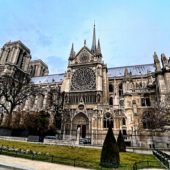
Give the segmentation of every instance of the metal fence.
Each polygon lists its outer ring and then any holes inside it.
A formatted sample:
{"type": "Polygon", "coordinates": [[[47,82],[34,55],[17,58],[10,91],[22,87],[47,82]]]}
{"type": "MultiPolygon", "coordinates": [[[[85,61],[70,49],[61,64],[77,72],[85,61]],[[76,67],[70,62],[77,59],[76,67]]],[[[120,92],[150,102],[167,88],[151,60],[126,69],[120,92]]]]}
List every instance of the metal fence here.
{"type": "MultiPolygon", "coordinates": [[[[114,168],[105,168],[100,166],[99,162],[91,161],[86,161],[78,159],[72,159],[64,157],[61,157],[50,155],[47,153],[43,153],[37,152],[30,150],[17,149],[17,148],[5,146],[1,145],[3,146],[0,146],[0,154],[17,157],[30,159],[32,160],[36,160],[48,162],[62,164],[68,165],[72,166],[77,167],[91,168],[99,170],[111,170],[114,168]]],[[[121,164],[118,169],[121,170],[132,170],[132,166],[130,165],[123,165],[121,164]]]]}
{"type": "MultiPolygon", "coordinates": [[[[42,161],[54,163],[63,164],[72,166],[77,167],[91,168],[99,170],[111,170],[114,168],[105,168],[100,166],[99,162],[91,161],[86,161],[78,159],[73,159],[65,157],[61,157],[52,155],[50,155],[47,153],[36,152],[31,150],[25,150],[7,146],[2,146],[4,145],[0,146],[0,154],[12,156],[16,157],[25,158],[33,160],[37,160],[42,161]]],[[[142,162],[137,162],[132,165],[120,164],[118,170],[134,170],[151,167],[154,168],[160,168],[160,165],[158,161],[140,161],[142,162]]]]}
{"type": "Polygon", "coordinates": [[[169,170],[170,168],[170,155],[167,154],[157,149],[156,148],[153,152],[153,155],[158,159],[160,159],[158,160],[162,162],[161,163],[167,167],[169,170]]]}

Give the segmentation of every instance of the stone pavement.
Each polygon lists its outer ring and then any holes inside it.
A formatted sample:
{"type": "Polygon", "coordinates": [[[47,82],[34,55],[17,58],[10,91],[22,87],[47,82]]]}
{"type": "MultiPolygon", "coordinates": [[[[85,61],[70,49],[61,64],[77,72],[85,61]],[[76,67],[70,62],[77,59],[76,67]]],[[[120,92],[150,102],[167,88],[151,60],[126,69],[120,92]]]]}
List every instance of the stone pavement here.
{"type": "MultiPolygon", "coordinates": [[[[141,169],[142,170],[167,170],[165,169],[161,169],[153,168],[149,168],[147,169],[146,167],[145,169],[141,169]]],[[[140,169],[139,169],[139,170],[140,170],[140,169]]]]}
{"type": "MultiPolygon", "coordinates": [[[[19,168],[23,170],[91,170],[89,169],[82,168],[70,166],[57,164],[45,162],[32,160],[21,158],[12,157],[8,156],[0,155],[0,165],[3,165],[13,167],[19,168]]],[[[147,169],[141,169],[144,170],[165,170],[163,169],[157,169],[153,168],[149,168],[147,169]]],[[[0,170],[2,169],[5,170],[4,168],[0,166],[0,170]]]]}
{"type": "MultiPolygon", "coordinates": [[[[20,168],[26,170],[88,170],[88,169],[76,167],[63,165],[50,163],[46,162],[37,161],[33,160],[26,159],[13,157],[8,156],[0,155],[0,165],[12,166],[13,167],[20,168]]],[[[1,170],[1,166],[0,169],[1,170]]]]}

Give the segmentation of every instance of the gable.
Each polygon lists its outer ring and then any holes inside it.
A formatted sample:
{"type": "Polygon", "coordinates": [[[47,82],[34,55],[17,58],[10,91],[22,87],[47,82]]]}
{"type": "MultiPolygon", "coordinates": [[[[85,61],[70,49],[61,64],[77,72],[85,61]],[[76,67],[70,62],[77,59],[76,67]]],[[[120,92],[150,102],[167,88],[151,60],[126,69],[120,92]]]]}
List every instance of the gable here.
{"type": "Polygon", "coordinates": [[[85,46],[82,48],[81,49],[77,54],[75,58],[77,63],[86,63],[90,62],[93,58],[93,55],[89,49],[85,46]]]}

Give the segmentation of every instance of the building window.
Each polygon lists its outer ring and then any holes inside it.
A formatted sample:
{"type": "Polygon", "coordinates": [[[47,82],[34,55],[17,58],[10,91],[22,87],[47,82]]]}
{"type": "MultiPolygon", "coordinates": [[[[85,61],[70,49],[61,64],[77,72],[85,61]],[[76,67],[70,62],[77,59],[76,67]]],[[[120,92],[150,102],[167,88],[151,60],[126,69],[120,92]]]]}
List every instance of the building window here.
{"type": "Polygon", "coordinates": [[[109,92],[113,92],[114,90],[113,85],[111,84],[109,84],[109,92]]]}
{"type": "Polygon", "coordinates": [[[151,106],[150,101],[150,100],[149,96],[145,96],[147,97],[141,97],[141,106],[151,106]]]}
{"type": "Polygon", "coordinates": [[[123,94],[123,89],[122,82],[119,86],[119,96],[122,96],[123,94]]]}
{"type": "Polygon", "coordinates": [[[110,125],[113,129],[113,118],[111,114],[110,113],[106,113],[104,116],[103,122],[103,126],[104,128],[108,128],[110,125]]]}
{"type": "Polygon", "coordinates": [[[123,130],[123,135],[124,139],[127,139],[127,134],[126,130],[123,130]]]}
{"type": "Polygon", "coordinates": [[[122,120],[122,125],[126,125],[126,121],[124,117],[122,120]]]}
{"type": "Polygon", "coordinates": [[[124,100],[122,98],[119,102],[120,106],[123,107],[124,105],[124,100]]]}
{"type": "Polygon", "coordinates": [[[113,106],[113,98],[111,96],[109,100],[109,105],[113,106]]]}
{"type": "Polygon", "coordinates": [[[142,121],[143,125],[143,128],[146,129],[153,129],[155,126],[155,116],[150,112],[145,112],[143,115],[142,121]]]}

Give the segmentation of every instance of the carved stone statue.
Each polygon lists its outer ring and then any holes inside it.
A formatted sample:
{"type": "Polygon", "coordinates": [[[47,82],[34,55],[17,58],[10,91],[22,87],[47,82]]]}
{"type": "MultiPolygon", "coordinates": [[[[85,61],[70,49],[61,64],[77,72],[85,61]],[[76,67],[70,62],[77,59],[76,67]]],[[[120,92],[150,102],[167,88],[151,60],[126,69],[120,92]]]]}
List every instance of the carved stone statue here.
{"type": "Polygon", "coordinates": [[[156,69],[156,71],[160,71],[161,70],[160,63],[160,62],[156,53],[155,51],[153,57],[154,58],[154,62],[156,69]]]}
{"type": "Polygon", "coordinates": [[[168,60],[165,55],[165,54],[162,53],[161,55],[161,59],[162,65],[164,69],[169,69],[168,60]]]}
{"type": "Polygon", "coordinates": [[[128,69],[126,68],[125,67],[124,76],[128,76],[128,69]]]}

